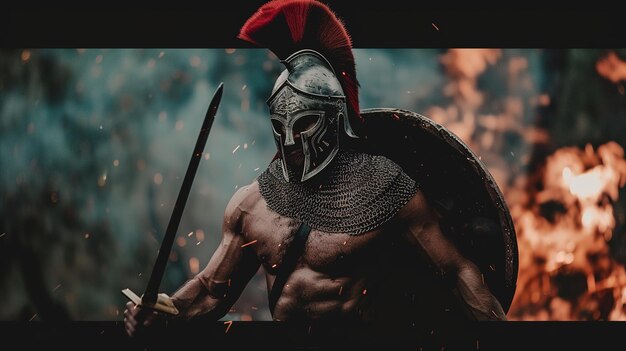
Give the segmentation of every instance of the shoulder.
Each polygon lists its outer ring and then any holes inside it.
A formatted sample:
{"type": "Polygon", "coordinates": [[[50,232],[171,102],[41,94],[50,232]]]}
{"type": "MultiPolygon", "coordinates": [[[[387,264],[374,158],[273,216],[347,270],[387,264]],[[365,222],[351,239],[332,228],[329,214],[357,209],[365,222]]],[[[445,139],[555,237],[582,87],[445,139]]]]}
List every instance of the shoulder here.
{"type": "Polygon", "coordinates": [[[418,189],[411,198],[398,212],[396,216],[396,219],[402,222],[408,223],[438,220],[436,213],[432,209],[422,191],[418,189]]]}
{"type": "Polygon", "coordinates": [[[261,199],[258,182],[256,180],[245,186],[240,187],[233,195],[226,206],[225,213],[225,218],[237,219],[244,213],[251,211],[261,199]]]}

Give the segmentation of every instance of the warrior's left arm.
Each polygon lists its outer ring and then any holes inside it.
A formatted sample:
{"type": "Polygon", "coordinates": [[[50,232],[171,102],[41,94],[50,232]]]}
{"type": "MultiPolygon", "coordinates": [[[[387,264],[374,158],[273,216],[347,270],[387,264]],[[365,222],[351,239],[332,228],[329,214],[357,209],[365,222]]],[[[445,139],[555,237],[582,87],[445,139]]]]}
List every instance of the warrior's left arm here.
{"type": "Polygon", "coordinates": [[[407,228],[404,233],[409,242],[414,246],[443,274],[451,277],[453,291],[460,300],[470,318],[478,320],[506,320],[506,315],[497,299],[493,295],[484,283],[480,271],[474,263],[464,257],[455,246],[442,232],[440,228],[438,215],[429,207],[422,193],[418,192],[399,213],[399,218],[407,228]]]}

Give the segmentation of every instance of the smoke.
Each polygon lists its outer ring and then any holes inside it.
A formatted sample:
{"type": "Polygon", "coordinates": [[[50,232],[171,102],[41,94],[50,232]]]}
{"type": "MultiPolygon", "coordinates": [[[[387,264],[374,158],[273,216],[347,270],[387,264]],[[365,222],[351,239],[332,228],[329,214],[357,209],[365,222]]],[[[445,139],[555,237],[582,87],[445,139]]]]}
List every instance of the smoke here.
{"type": "MultiPolygon", "coordinates": [[[[265,101],[282,68],[277,58],[263,49],[166,49],[51,49],[0,51],[0,226],[0,297],[5,303],[0,320],[52,319],[119,320],[125,301],[119,290],[128,287],[141,294],[146,284],[211,96],[220,82],[225,83],[224,95],[187,203],[161,290],[171,293],[209,260],[221,237],[221,221],[226,204],[236,189],[251,182],[268,164],[275,152],[265,101]]],[[[420,112],[456,132],[484,161],[502,189],[522,189],[523,175],[537,162],[537,149],[549,148],[549,126],[560,126],[556,134],[568,137],[567,109],[553,106],[571,106],[571,100],[558,100],[562,91],[576,98],[585,92],[574,83],[563,89],[563,75],[586,71],[554,59],[569,53],[530,49],[485,50],[357,49],[355,53],[360,90],[361,108],[394,107],[420,112]],[[563,117],[552,123],[549,116],[563,117]]],[[[269,319],[265,281],[255,277],[227,319],[269,319]]],[[[571,57],[594,57],[594,51],[576,51],[571,57]]],[[[523,201],[524,194],[517,192],[506,200],[523,201]]],[[[588,59],[589,72],[595,73],[595,59],[588,59]]]]}

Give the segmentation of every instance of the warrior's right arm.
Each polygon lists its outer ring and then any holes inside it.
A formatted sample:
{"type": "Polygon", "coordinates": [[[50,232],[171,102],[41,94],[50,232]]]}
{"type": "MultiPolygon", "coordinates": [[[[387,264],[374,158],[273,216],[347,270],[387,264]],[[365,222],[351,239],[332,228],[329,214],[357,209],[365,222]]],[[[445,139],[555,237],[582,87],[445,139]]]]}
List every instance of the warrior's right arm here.
{"type": "Polygon", "coordinates": [[[258,270],[260,263],[253,251],[242,248],[245,240],[242,230],[242,211],[239,205],[246,194],[246,186],[237,191],[226,207],[223,223],[223,238],[206,267],[192,279],[182,286],[172,297],[173,302],[180,311],[179,318],[187,319],[200,316],[216,320],[224,316],[230,309],[239,297],[246,285],[258,270]]]}

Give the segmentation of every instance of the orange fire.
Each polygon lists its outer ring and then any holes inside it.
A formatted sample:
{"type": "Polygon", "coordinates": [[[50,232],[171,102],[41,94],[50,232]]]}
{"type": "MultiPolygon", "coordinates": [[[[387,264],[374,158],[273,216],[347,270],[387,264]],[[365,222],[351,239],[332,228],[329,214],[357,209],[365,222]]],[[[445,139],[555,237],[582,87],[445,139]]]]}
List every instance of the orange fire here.
{"type": "Polygon", "coordinates": [[[608,244],[615,226],[612,204],[618,199],[618,191],[626,182],[626,162],[623,149],[616,143],[610,142],[598,147],[596,152],[590,144],[583,149],[571,147],[561,148],[547,158],[545,166],[540,172],[539,182],[544,186],[525,202],[510,203],[511,211],[517,230],[520,259],[518,290],[509,315],[511,319],[537,320],[620,319],[626,318],[624,311],[626,300],[626,273],[623,267],[611,257],[608,244]]]}
{"type": "Polygon", "coordinates": [[[600,75],[614,83],[618,83],[621,81],[626,81],[626,62],[621,60],[614,51],[610,51],[606,56],[597,61],[596,66],[596,70],[600,75]]]}
{"type": "MultiPolygon", "coordinates": [[[[609,245],[616,223],[612,206],[618,199],[619,189],[626,184],[626,161],[623,148],[613,141],[595,148],[591,144],[583,148],[567,147],[558,149],[543,161],[543,166],[526,174],[533,145],[547,144],[549,137],[548,132],[529,123],[527,116],[537,107],[550,105],[550,95],[535,90],[532,78],[528,71],[529,62],[523,57],[510,55],[505,51],[489,49],[454,49],[445,53],[441,59],[449,80],[443,93],[451,99],[448,106],[434,106],[426,110],[425,114],[458,135],[485,162],[504,194],[513,218],[519,246],[519,273],[516,294],[508,315],[511,320],[626,320],[626,273],[623,265],[610,256],[609,245]],[[485,108],[494,102],[478,88],[478,78],[494,65],[505,65],[507,97],[497,103],[498,108],[485,108]],[[519,135],[527,147],[518,148],[518,154],[509,151],[505,137],[506,133],[519,135]]],[[[612,52],[597,62],[596,68],[599,74],[616,83],[626,79],[626,64],[612,52]]]]}

